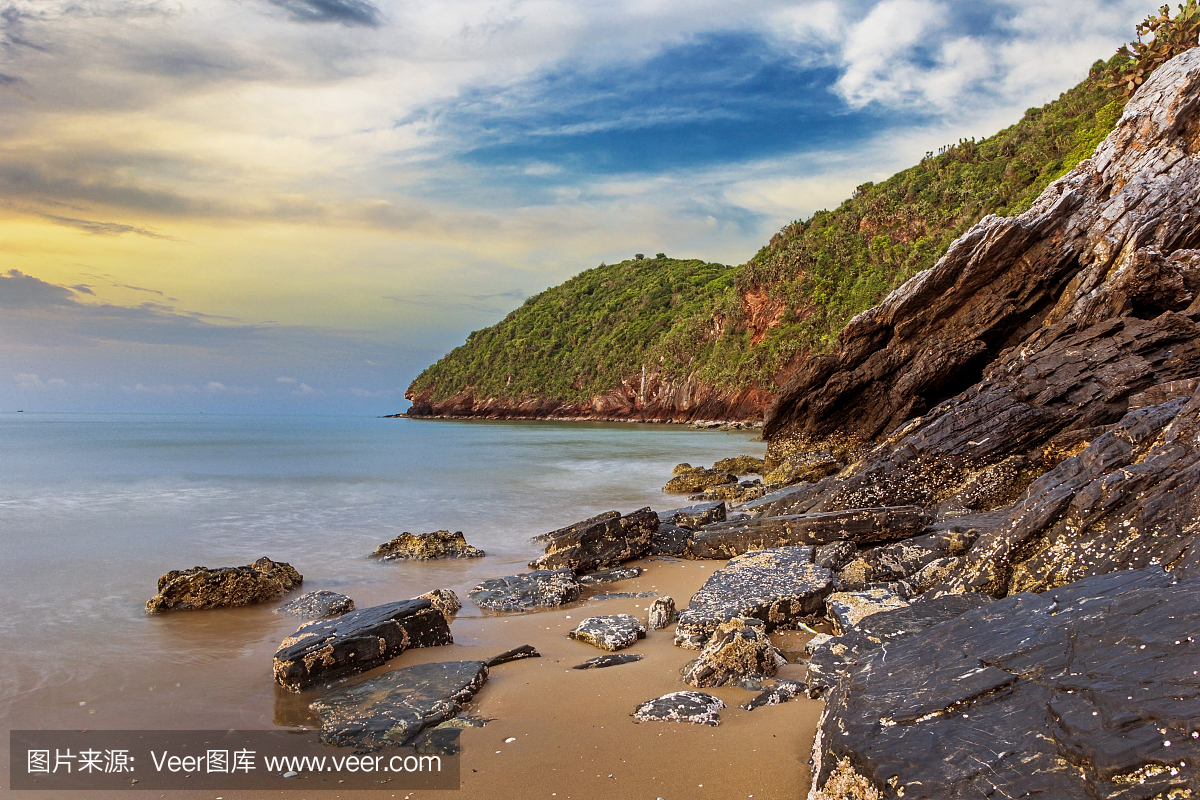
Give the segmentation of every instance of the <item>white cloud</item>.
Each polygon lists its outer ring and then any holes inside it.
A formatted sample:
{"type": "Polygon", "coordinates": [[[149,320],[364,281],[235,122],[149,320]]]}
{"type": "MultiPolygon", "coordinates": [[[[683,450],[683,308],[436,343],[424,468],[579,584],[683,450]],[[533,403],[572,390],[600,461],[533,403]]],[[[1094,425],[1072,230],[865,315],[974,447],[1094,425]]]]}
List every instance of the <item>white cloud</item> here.
{"type": "Polygon", "coordinates": [[[64,388],[70,385],[66,380],[59,378],[55,378],[43,381],[38,374],[32,373],[20,373],[13,376],[18,387],[24,390],[42,390],[54,388],[64,388]]]}
{"type": "Polygon", "coordinates": [[[145,395],[171,396],[185,394],[194,394],[198,391],[195,386],[188,384],[179,384],[175,385],[161,384],[148,386],[141,383],[137,383],[132,386],[122,386],[122,390],[127,393],[145,395]]]}

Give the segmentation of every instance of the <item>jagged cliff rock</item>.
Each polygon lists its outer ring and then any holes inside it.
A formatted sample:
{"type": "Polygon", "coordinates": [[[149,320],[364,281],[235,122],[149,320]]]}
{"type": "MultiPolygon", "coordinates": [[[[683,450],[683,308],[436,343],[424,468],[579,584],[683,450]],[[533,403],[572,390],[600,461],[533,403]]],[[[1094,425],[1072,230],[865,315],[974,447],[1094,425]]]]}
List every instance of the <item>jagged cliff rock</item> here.
{"type": "Polygon", "coordinates": [[[1095,736],[1124,737],[1121,720],[1074,719],[1067,696],[1042,719],[1046,694],[1067,686],[1082,690],[1100,674],[1153,686],[1153,659],[1121,660],[1122,642],[1151,623],[1120,583],[1096,578],[1148,567],[1168,570],[1146,597],[1200,576],[1200,186],[1200,49],[1192,49],[1157,69],[1129,102],[1115,128],[1088,160],[1048,187],[1028,211],[1014,218],[986,217],[950,246],[944,258],[846,325],[832,354],[810,360],[781,394],[765,421],[769,463],[798,452],[831,451],[847,466],[836,474],[767,496],[749,506],[753,524],[882,506],[916,505],[935,517],[919,538],[898,530],[891,545],[859,539],[858,557],[836,571],[838,588],[879,581],[932,601],[964,592],[1011,600],[1012,617],[985,609],[931,627],[907,663],[904,649],[889,646],[885,676],[869,657],[848,660],[816,742],[817,789],[838,770],[852,770],[881,797],[972,797],[988,785],[1005,796],[1148,797],[1168,785],[1196,790],[1194,775],[1162,785],[1163,763],[1152,747],[1088,749],[1095,736]],[[975,647],[1003,646],[1018,654],[1032,636],[1055,642],[1075,671],[1037,677],[980,654],[983,671],[949,663],[975,647]],[[1044,770],[1002,740],[1059,742],[1044,770]],[[890,550],[949,537],[960,545],[919,558],[885,558],[890,550]],[[1063,613],[1070,587],[1100,587],[1077,625],[1063,613]],[[948,739],[984,744],[953,753],[917,744],[948,739]],[[930,706],[902,718],[895,710],[923,692],[930,706]],[[1019,696],[1033,698],[1018,714],[1004,705],[1019,696]],[[1035,605],[1047,615],[1043,623],[1020,610],[1035,605]],[[912,675],[922,686],[896,685],[897,675],[912,675]],[[922,657],[945,666],[945,675],[918,663],[922,657]],[[1046,592],[1045,599],[1025,600],[1024,592],[1046,592]]]}

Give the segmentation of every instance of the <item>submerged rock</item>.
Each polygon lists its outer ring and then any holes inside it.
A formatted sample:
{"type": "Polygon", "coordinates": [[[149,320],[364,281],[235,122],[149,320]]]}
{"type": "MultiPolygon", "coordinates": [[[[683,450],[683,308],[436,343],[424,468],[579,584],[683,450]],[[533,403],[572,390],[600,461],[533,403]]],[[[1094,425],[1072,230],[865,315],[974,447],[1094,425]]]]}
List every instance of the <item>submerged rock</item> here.
{"type": "Polygon", "coordinates": [[[158,593],[146,603],[146,611],[153,613],[175,610],[193,610],[246,605],[271,601],[302,584],[304,578],[289,564],[262,557],[250,565],[237,567],[209,568],[200,565],[184,571],[172,570],[158,579],[158,593]]]}
{"type": "Polygon", "coordinates": [[[487,680],[488,668],[481,660],[420,664],[400,669],[332,691],[309,705],[319,718],[321,742],[330,745],[355,748],[357,752],[372,752],[387,746],[403,745],[423,730],[456,716],[487,680]]]}
{"type": "Polygon", "coordinates": [[[639,577],[643,570],[639,567],[620,567],[607,570],[603,570],[578,576],[579,583],[586,585],[622,581],[639,577]]]}
{"type": "Polygon", "coordinates": [[[470,599],[484,609],[503,612],[522,611],[537,607],[555,607],[577,600],[582,592],[582,588],[573,571],[565,568],[554,570],[537,570],[532,572],[486,580],[477,585],[469,594],[470,599]]]}
{"type": "Polygon", "coordinates": [[[933,521],[933,515],[926,510],[912,506],[861,508],[839,511],[771,517],[755,517],[705,526],[694,534],[691,548],[694,555],[700,558],[726,558],[753,550],[792,545],[821,545],[842,540],[863,543],[908,537],[920,531],[933,521]]]}
{"type": "Polygon", "coordinates": [[[377,547],[371,556],[383,560],[429,560],[445,558],[475,558],[485,556],[485,551],[468,544],[461,531],[452,533],[444,529],[434,532],[419,534],[405,532],[393,539],[377,547]]]}
{"type": "Polygon", "coordinates": [[[832,593],[826,599],[828,616],[835,624],[839,633],[845,632],[857,627],[860,621],[874,614],[908,606],[907,602],[896,593],[888,589],[866,589],[861,591],[832,593]]]}
{"type": "Polygon", "coordinates": [[[276,682],[290,691],[299,692],[311,685],[367,671],[384,663],[410,648],[453,644],[453,639],[444,615],[426,599],[415,599],[362,609],[331,619],[307,623],[282,642],[274,657],[273,670],[276,682]]]}
{"type": "Polygon", "coordinates": [[[642,660],[644,655],[635,653],[613,653],[592,658],[580,664],[573,667],[573,669],[580,670],[604,668],[631,663],[642,660]]]}
{"type": "Polygon", "coordinates": [[[594,616],[583,620],[568,634],[570,638],[587,643],[602,649],[612,651],[620,650],[630,646],[639,639],[645,637],[646,629],[634,616],[625,614],[594,616]]]}
{"type": "Polygon", "coordinates": [[[337,616],[354,610],[355,606],[354,601],[347,596],[327,590],[319,590],[302,595],[276,609],[275,613],[303,619],[317,619],[337,616]]]}
{"type": "Polygon", "coordinates": [[[748,553],[731,559],[727,565],[713,573],[699,591],[693,595],[687,608],[679,616],[675,636],[676,646],[701,649],[720,623],[731,619],[752,617],[763,621],[769,630],[786,626],[802,619],[823,613],[825,597],[831,592],[832,572],[812,564],[813,549],[809,547],[781,547],[748,553]]]}
{"type": "Polygon", "coordinates": [[[669,596],[664,596],[657,599],[651,604],[648,614],[648,626],[650,630],[658,630],[663,629],[674,623],[677,618],[677,611],[673,598],[669,596]]]}
{"type": "Polygon", "coordinates": [[[533,569],[555,569],[567,567],[579,572],[590,571],[612,566],[647,554],[651,545],[651,538],[659,526],[658,516],[647,507],[623,516],[610,512],[540,536],[537,541],[545,544],[545,554],[529,564],[533,569]]]}
{"type": "Polygon", "coordinates": [[[669,694],[641,704],[632,715],[635,722],[658,721],[678,721],[717,727],[720,720],[718,711],[726,706],[721,700],[705,693],[690,691],[682,691],[669,694]]]}
{"type": "Polygon", "coordinates": [[[432,603],[433,607],[442,612],[448,619],[456,614],[462,607],[461,602],[453,591],[449,589],[437,589],[421,595],[417,599],[428,599],[432,603]]]}
{"type": "Polygon", "coordinates": [[[1016,594],[868,652],[826,692],[826,709],[814,749],[814,785],[821,787],[844,758],[883,795],[910,798],[1039,797],[1072,798],[1181,798],[1200,792],[1200,740],[1194,735],[1200,715],[1200,645],[1194,631],[1200,615],[1200,579],[1179,580],[1157,568],[1103,574],[1040,594],[1016,594]]]}
{"type": "Polygon", "coordinates": [[[683,671],[683,680],[688,684],[701,688],[717,687],[737,682],[747,676],[773,676],[781,665],[786,662],[779,654],[768,638],[764,623],[760,620],[735,618],[721,623],[716,629],[696,660],[688,664],[683,671]]]}
{"type": "Polygon", "coordinates": [[[738,480],[735,475],[719,470],[699,469],[679,474],[670,480],[663,488],[663,492],[679,494],[689,494],[706,490],[711,487],[723,484],[737,484],[738,480]]]}

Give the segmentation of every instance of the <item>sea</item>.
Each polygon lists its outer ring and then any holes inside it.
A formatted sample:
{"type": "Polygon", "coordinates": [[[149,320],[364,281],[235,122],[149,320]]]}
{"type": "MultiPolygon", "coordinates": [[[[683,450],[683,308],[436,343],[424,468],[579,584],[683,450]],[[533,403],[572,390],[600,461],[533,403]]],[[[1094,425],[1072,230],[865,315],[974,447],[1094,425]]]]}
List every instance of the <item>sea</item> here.
{"type": "Polygon", "coordinates": [[[304,576],[303,591],[329,589],[352,596],[360,607],[412,597],[435,588],[452,588],[464,601],[463,617],[482,613],[465,596],[480,580],[520,572],[539,551],[529,538],[604,511],[673,508],[687,501],[660,491],[678,462],[706,465],[741,452],[761,456],[766,446],[750,431],[695,430],[681,425],[558,422],[428,421],[348,416],[154,415],[0,413],[0,638],[7,661],[0,673],[0,727],[15,728],[194,729],[265,728],[279,722],[280,695],[271,682],[270,654],[298,623],[273,612],[277,602],[242,608],[148,615],[143,606],[167,570],[249,564],[261,556],[290,563],[304,576]],[[377,545],[405,532],[440,530],[460,531],[488,557],[424,563],[374,561],[368,556],[377,545]]]}

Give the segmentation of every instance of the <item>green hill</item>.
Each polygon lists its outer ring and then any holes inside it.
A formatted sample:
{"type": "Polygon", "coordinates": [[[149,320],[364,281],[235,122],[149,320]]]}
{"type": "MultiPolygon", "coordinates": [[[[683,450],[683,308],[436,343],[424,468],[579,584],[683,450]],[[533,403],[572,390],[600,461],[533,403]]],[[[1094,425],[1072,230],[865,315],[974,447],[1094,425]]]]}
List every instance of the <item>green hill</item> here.
{"type": "Polygon", "coordinates": [[[754,388],[771,394],[806,354],[829,351],[844,324],[916,273],[933,265],[953,240],[986,214],[1013,215],[1025,211],[1047,185],[1089,156],[1118,120],[1126,98],[1109,85],[1108,70],[1124,57],[1116,56],[1110,63],[1097,62],[1081,83],[1042,108],[1030,108],[1018,123],[984,140],[964,140],[927,155],[920,163],[878,184],[863,184],[839,207],[789,224],[745,264],[737,267],[660,257],[599,266],[529,299],[495,326],[471,333],[466,342],[415,378],[405,396],[433,405],[454,395],[515,400],[534,397],[563,402],[581,402],[638,378],[644,369],[655,372],[663,382],[680,383],[689,378],[713,392],[732,394],[754,388]]]}

